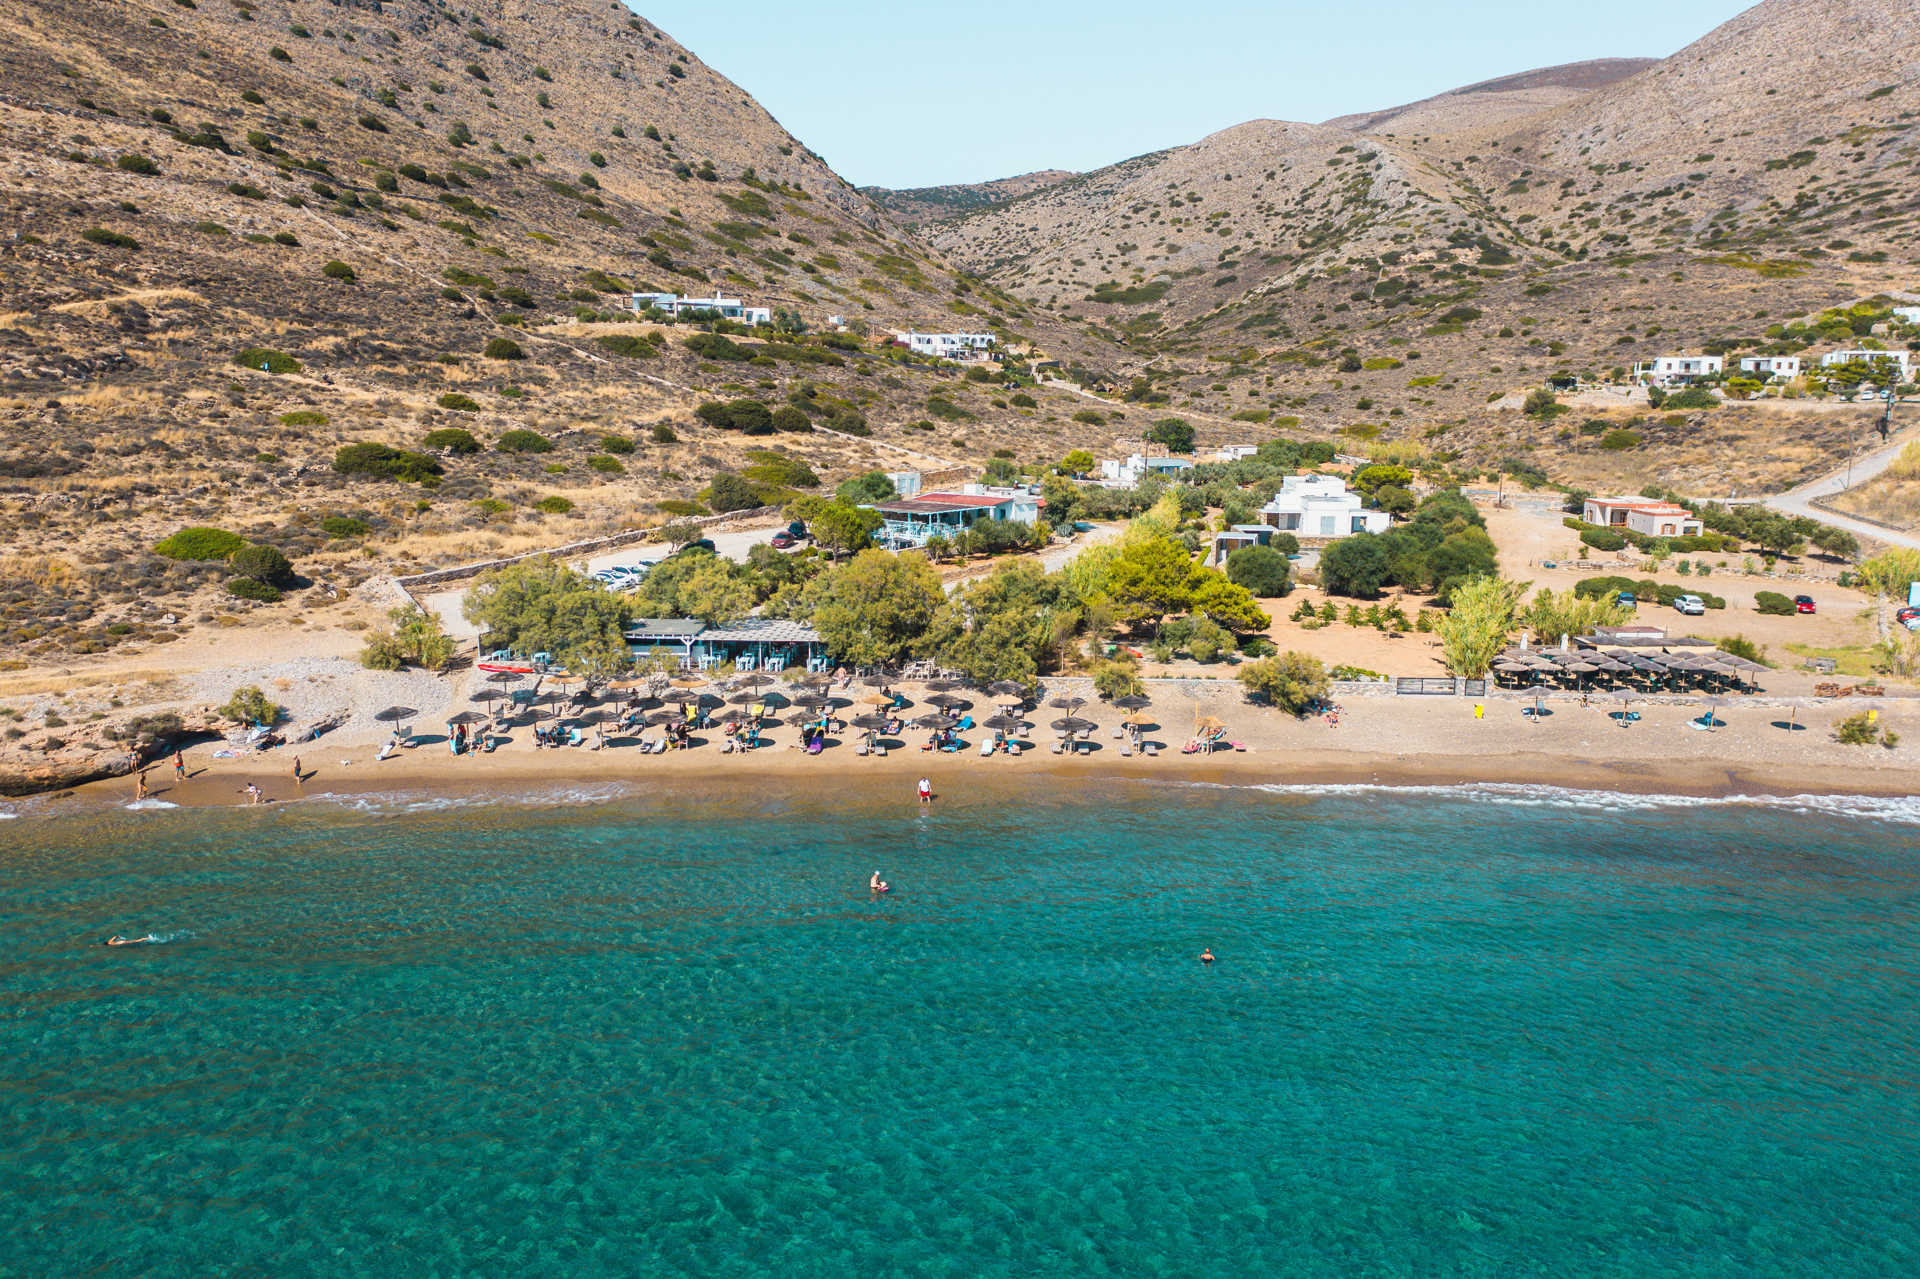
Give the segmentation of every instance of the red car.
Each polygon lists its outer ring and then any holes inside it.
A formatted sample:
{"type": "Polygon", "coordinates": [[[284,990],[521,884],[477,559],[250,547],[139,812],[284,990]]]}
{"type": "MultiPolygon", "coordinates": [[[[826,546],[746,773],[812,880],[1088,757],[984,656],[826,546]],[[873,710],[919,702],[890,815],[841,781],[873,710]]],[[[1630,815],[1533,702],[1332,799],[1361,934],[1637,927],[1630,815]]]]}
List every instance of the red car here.
{"type": "Polygon", "coordinates": [[[1897,623],[1911,630],[1920,631],[1920,606],[1905,606],[1896,611],[1895,618],[1897,623]]]}
{"type": "Polygon", "coordinates": [[[1801,594],[1793,598],[1796,612],[1802,614],[1814,614],[1816,610],[1815,602],[1809,595],[1801,594]]]}
{"type": "Polygon", "coordinates": [[[770,545],[776,549],[785,550],[794,547],[797,543],[797,539],[788,532],[783,530],[774,534],[770,540],[770,545]]]}

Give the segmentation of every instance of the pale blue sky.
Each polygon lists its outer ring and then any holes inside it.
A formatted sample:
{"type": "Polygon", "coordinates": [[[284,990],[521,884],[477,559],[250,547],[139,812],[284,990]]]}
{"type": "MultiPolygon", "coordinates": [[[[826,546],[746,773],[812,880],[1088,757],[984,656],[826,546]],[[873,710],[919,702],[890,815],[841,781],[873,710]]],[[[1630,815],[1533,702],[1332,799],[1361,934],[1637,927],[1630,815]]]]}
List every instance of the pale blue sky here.
{"type": "Polygon", "coordinates": [[[1575,4],[1552,0],[1381,0],[1364,4],[1293,0],[958,0],[916,4],[890,0],[628,0],[632,7],[753,95],[789,129],[855,184],[907,187],[992,179],[1043,168],[1090,169],[1261,117],[1311,121],[1413,101],[1455,87],[1542,66],[1605,57],[1668,56],[1748,6],[1738,0],[1615,0],[1575,4]]]}

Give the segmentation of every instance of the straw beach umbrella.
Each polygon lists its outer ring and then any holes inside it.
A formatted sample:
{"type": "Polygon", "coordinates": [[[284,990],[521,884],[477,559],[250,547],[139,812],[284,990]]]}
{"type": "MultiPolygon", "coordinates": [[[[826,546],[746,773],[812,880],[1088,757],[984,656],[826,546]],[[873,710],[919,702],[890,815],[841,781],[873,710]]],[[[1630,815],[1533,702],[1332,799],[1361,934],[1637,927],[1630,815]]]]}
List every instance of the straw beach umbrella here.
{"type": "Polygon", "coordinates": [[[1111,704],[1118,708],[1128,710],[1138,710],[1143,709],[1151,705],[1151,699],[1143,694],[1128,694],[1114,699],[1111,704]]]}
{"type": "Polygon", "coordinates": [[[416,717],[419,713],[416,709],[400,706],[391,706],[376,713],[374,717],[376,721],[394,724],[398,733],[400,726],[416,717]]]}

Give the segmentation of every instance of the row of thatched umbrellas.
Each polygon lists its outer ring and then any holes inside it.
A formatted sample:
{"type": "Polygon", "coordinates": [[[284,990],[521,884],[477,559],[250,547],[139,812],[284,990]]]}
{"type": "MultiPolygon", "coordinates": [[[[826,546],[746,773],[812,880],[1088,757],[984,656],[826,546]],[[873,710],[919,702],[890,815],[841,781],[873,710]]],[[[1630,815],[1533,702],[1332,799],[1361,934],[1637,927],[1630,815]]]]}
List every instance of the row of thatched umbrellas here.
{"type": "Polygon", "coordinates": [[[1491,666],[1497,677],[1517,683],[1530,676],[1536,685],[1542,678],[1568,680],[1584,687],[1589,677],[1604,676],[1618,684],[1639,680],[1652,684],[1668,680],[1676,682],[1725,680],[1728,685],[1751,682],[1751,675],[1766,670],[1765,666],[1734,654],[1718,652],[1707,655],[1667,652],[1582,649],[1511,649],[1499,655],[1491,666]]]}
{"type": "MultiPolygon", "coordinates": [[[[683,720],[686,708],[721,704],[712,692],[697,692],[711,681],[690,672],[670,677],[638,677],[612,681],[604,687],[608,693],[645,693],[664,707],[648,715],[646,723],[658,725],[683,720]]],[[[523,702],[539,715],[544,709],[558,712],[568,701],[568,689],[582,689],[571,700],[582,707],[571,719],[594,727],[618,718],[618,710],[597,708],[587,681],[560,671],[549,676],[561,692],[528,695],[523,702]]],[[[813,725],[848,703],[828,693],[834,676],[814,671],[800,678],[790,704],[801,709],[787,721],[796,726],[813,725]]],[[[780,681],[764,672],[750,672],[723,683],[733,708],[717,717],[720,722],[743,722],[760,717],[747,708],[786,698],[763,691],[780,681]]],[[[1030,699],[1024,686],[1009,680],[989,683],[983,691],[999,708],[999,713],[982,721],[985,727],[1014,737],[1029,726],[1022,715],[1030,699]]],[[[915,718],[912,726],[931,730],[951,727],[972,703],[957,693],[967,686],[950,678],[924,682],[936,712],[915,718]]],[[[883,670],[860,677],[859,683],[874,690],[858,701],[872,710],[849,721],[871,737],[893,722],[879,710],[896,706],[895,696],[885,692],[899,677],[883,670]]],[[[489,685],[474,698],[488,707],[488,712],[460,711],[447,720],[450,728],[489,722],[496,700],[520,701],[520,695],[509,690],[528,677],[517,672],[495,672],[486,677],[489,685]]],[[[1065,738],[1093,731],[1098,726],[1077,713],[1088,704],[1080,697],[1060,696],[1047,704],[1066,713],[1048,726],[1065,738]]],[[[1133,733],[1155,725],[1142,713],[1152,703],[1143,695],[1128,695],[1115,699],[1113,704],[1132,713],[1121,723],[1133,733]]],[[[394,705],[377,713],[376,720],[400,727],[418,716],[417,709],[394,705]]]]}

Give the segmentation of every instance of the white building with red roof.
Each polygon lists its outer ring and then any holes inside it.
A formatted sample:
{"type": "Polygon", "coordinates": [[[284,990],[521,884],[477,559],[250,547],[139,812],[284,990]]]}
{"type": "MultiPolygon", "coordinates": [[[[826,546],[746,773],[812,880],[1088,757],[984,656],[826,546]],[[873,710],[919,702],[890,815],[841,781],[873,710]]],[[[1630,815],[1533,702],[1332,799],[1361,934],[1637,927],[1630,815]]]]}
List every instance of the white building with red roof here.
{"type": "Polygon", "coordinates": [[[1589,524],[1624,529],[1656,537],[1698,536],[1704,532],[1703,522],[1690,511],[1672,503],[1641,497],[1621,497],[1607,498],[1589,497],[1584,504],[1582,519],[1589,524]]]}

